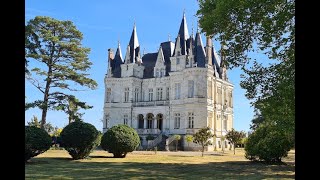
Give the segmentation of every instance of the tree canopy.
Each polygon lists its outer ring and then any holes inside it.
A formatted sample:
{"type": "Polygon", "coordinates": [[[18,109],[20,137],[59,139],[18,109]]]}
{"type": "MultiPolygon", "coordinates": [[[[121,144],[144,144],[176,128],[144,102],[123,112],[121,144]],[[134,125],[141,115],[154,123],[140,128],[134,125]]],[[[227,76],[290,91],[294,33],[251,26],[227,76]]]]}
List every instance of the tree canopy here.
{"type": "Polygon", "coordinates": [[[203,128],[198,131],[198,132],[193,135],[193,142],[197,144],[200,144],[202,148],[202,157],[203,155],[205,146],[211,145],[212,144],[210,140],[210,137],[211,139],[214,135],[211,132],[209,127],[205,127],[207,128],[203,128]]]}
{"type": "Polygon", "coordinates": [[[246,97],[252,101],[252,105],[261,112],[264,121],[276,125],[280,129],[285,129],[290,136],[294,136],[295,116],[295,17],[295,0],[289,0],[285,1],[281,0],[268,1],[264,0],[248,0],[244,1],[234,0],[198,0],[200,9],[196,12],[199,19],[199,24],[203,31],[219,40],[223,46],[223,54],[227,65],[230,69],[234,67],[241,67],[245,74],[241,76],[242,80],[240,86],[246,90],[246,97]],[[269,59],[269,65],[265,65],[256,59],[252,59],[249,53],[255,51],[267,55],[269,59]]]}
{"type": "Polygon", "coordinates": [[[246,134],[245,136],[245,132],[241,131],[236,131],[236,130],[232,128],[231,130],[227,132],[226,137],[227,140],[231,142],[234,146],[234,155],[235,153],[236,145],[240,143],[241,143],[241,141],[244,137],[245,139],[246,134]]]}
{"type": "Polygon", "coordinates": [[[61,21],[50,17],[36,16],[35,18],[28,21],[25,27],[25,54],[28,67],[26,75],[27,80],[37,89],[43,94],[43,99],[37,100],[29,104],[29,107],[37,107],[42,110],[41,127],[46,123],[47,110],[65,110],[62,106],[66,106],[71,96],[70,91],[80,91],[79,86],[84,86],[91,89],[95,89],[97,87],[97,83],[92,79],[88,77],[89,75],[87,72],[92,64],[89,60],[88,55],[91,49],[83,47],[81,42],[83,38],[82,34],[71,21],[61,21]]]}

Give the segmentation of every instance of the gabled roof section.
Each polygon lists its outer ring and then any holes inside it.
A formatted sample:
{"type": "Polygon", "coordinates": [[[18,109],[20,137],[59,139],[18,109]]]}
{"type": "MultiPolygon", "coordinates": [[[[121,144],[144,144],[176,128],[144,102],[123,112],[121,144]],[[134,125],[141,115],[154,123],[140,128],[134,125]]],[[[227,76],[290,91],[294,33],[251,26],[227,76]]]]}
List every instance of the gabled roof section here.
{"type": "Polygon", "coordinates": [[[161,48],[159,48],[156,62],[156,66],[159,65],[163,66],[165,62],[164,55],[162,50],[162,46],[159,47],[161,48]]]}
{"type": "Polygon", "coordinates": [[[205,67],[205,56],[206,58],[204,47],[203,45],[201,36],[199,32],[196,33],[196,34],[194,46],[195,46],[194,54],[195,56],[195,60],[197,63],[197,67],[205,67]]]}

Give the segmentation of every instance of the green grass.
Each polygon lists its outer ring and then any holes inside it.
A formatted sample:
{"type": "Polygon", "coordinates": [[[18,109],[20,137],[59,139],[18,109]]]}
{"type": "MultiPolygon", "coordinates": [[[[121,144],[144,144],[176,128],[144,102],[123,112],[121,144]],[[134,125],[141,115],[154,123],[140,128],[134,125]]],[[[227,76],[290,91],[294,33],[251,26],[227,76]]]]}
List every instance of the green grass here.
{"type": "Polygon", "coordinates": [[[126,158],[112,158],[112,154],[102,151],[95,151],[91,153],[90,158],[81,160],[72,160],[68,153],[63,150],[50,150],[34,158],[30,162],[25,164],[25,175],[26,179],[113,179],[205,179],[295,179],[294,151],[290,151],[288,157],[283,160],[287,164],[277,165],[270,165],[262,163],[251,162],[245,159],[243,149],[238,149],[235,156],[231,150],[225,153],[207,152],[203,158],[200,152],[163,152],[159,151],[155,155],[153,151],[142,151],[129,153],[126,158]]]}

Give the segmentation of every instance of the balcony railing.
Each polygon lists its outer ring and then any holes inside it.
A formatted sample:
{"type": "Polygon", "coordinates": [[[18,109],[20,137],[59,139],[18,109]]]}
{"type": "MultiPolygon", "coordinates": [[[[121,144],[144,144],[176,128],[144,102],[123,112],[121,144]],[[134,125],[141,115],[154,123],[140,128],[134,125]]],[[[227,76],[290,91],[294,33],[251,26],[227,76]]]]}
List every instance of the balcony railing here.
{"type": "Polygon", "coordinates": [[[136,107],[152,106],[165,106],[169,104],[168,101],[149,101],[145,102],[133,102],[133,106],[136,107]]]}
{"type": "Polygon", "coordinates": [[[161,130],[159,129],[136,129],[137,133],[141,135],[142,134],[160,134],[161,132],[161,130]]]}

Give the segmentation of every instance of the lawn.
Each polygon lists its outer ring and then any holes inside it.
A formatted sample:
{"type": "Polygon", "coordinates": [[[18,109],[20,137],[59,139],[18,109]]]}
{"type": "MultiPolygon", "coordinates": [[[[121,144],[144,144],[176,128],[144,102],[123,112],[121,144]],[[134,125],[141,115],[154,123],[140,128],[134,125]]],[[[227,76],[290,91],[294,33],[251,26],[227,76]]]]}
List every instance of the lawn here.
{"type": "Polygon", "coordinates": [[[204,157],[201,157],[201,152],[168,152],[158,151],[156,155],[153,151],[136,151],[128,154],[126,158],[112,158],[112,154],[102,151],[95,151],[90,154],[90,158],[81,160],[72,160],[70,155],[64,150],[50,150],[36,157],[32,158],[30,162],[25,165],[25,175],[26,179],[114,179],[203,179],[295,179],[295,151],[290,151],[288,157],[283,160],[286,164],[276,165],[269,165],[262,163],[251,162],[245,159],[243,149],[238,149],[235,156],[232,151],[220,152],[206,152],[204,157]]]}

